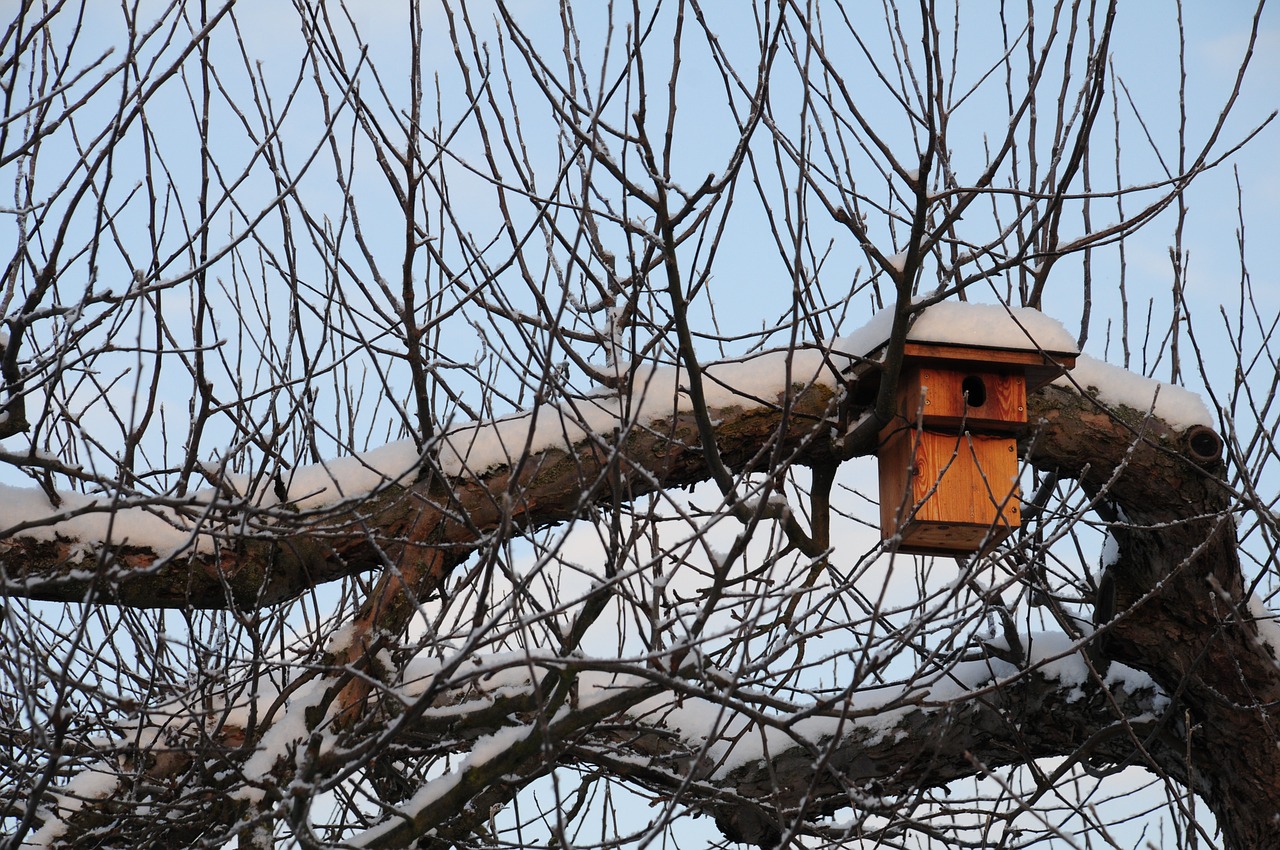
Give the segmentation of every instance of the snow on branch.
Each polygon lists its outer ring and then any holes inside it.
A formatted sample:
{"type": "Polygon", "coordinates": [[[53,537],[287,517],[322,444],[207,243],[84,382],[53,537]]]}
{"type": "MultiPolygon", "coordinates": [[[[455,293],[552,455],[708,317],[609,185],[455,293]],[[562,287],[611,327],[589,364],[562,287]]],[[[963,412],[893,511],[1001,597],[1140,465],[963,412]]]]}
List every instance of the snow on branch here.
{"type": "MultiPolygon", "coordinates": [[[[351,846],[394,847],[430,829],[446,830],[468,812],[468,801],[494,774],[512,779],[541,771],[549,746],[563,763],[604,766],[660,793],[693,787],[698,804],[732,838],[765,846],[771,833],[802,805],[815,815],[849,806],[892,806],[892,798],[1026,759],[1076,754],[1096,764],[1118,763],[1130,754],[1128,734],[1157,728],[1169,701],[1147,676],[1118,664],[1102,679],[1090,673],[1079,649],[1060,635],[1025,636],[1024,645],[1040,647],[1021,668],[994,657],[961,662],[926,678],[860,691],[826,705],[783,703],[777,696],[736,687],[732,673],[692,659],[678,676],[663,675],[639,659],[564,657],[535,650],[469,657],[463,664],[425,654],[407,664],[398,685],[389,686],[376,698],[412,720],[391,725],[388,742],[408,749],[447,747],[464,752],[445,772],[423,783],[408,799],[387,808],[369,829],[348,839],[351,846]],[[547,674],[561,674],[574,690],[573,701],[548,707],[543,686],[547,674]],[[927,772],[886,769],[886,765],[929,764],[927,772]]],[[[269,775],[282,788],[309,762],[339,763],[348,756],[331,707],[326,708],[326,681],[320,678],[282,695],[265,688],[252,695],[260,710],[250,711],[245,693],[225,713],[218,735],[241,742],[246,720],[274,702],[276,709],[239,770],[220,772],[208,790],[242,811],[263,801],[255,780],[269,775]]],[[[38,839],[51,843],[83,816],[85,804],[110,795],[121,776],[114,764],[86,768],[58,799],[57,812],[45,810],[38,839]]],[[[209,743],[205,726],[177,703],[158,707],[128,730],[132,740],[167,739],[169,748],[198,752],[209,743]]]]}
{"type": "MultiPolygon", "coordinates": [[[[427,548],[447,547],[454,562],[466,557],[484,534],[509,520],[516,527],[537,527],[569,520],[600,495],[606,474],[622,475],[634,495],[696,483],[708,475],[679,369],[637,370],[629,392],[610,391],[562,401],[492,421],[453,427],[429,448],[441,475],[420,476],[422,457],[407,441],[295,471],[281,493],[258,496],[252,505],[217,491],[199,492],[182,504],[155,498],[136,506],[125,495],[67,495],[56,509],[38,489],[4,488],[0,540],[5,595],[72,601],[96,599],[143,606],[258,607],[290,598],[320,583],[418,557],[427,548]]],[[[871,373],[887,339],[893,312],[886,309],[846,338],[706,366],[703,378],[722,457],[740,471],[760,467],[779,448],[792,464],[835,459],[850,449],[831,440],[860,415],[845,387],[859,374],[871,373]]],[[[926,308],[909,333],[916,341],[1050,351],[1074,351],[1070,336],[1059,323],[1034,310],[945,302],[926,308]]],[[[1182,425],[1206,416],[1189,414],[1188,393],[1129,375],[1122,384],[1105,371],[1086,366],[1086,380],[1131,401],[1143,396],[1182,425]]],[[[247,483],[227,475],[225,483],[233,494],[247,483]]]]}

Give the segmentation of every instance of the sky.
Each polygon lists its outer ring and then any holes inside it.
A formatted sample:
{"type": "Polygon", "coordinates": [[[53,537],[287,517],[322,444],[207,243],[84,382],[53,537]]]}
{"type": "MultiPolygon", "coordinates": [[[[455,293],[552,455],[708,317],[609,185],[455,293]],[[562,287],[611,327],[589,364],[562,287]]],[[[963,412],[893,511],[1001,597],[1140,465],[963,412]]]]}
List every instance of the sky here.
{"type": "MultiPolygon", "coordinates": [[[[1204,377],[1184,363],[1184,380],[1195,391],[1229,385],[1236,364],[1221,323],[1237,313],[1239,266],[1237,232],[1244,220],[1253,297],[1263,315],[1276,315],[1280,302],[1280,165],[1280,128],[1273,126],[1226,162],[1200,177],[1188,194],[1189,220],[1182,242],[1190,254],[1186,294],[1204,360],[1204,377]]],[[[1177,127],[1178,79],[1170,48],[1175,8],[1167,2],[1122,3],[1112,61],[1128,92],[1118,92],[1118,108],[1124,115],[1128,96],[1141,105],[1153,144],[1131,125],[1121,143],[1126,183],[1159,182],[1178,156],[1170,141],[1177,127]]],[[[786,313],[792,286],[777,262],[768,224],[759,208],[744,204],[732,219],[712,285],[717,294],[716,315],[728,335],[768,327],[786,313]]],[[[1187,121],[1193,145],[1203,139],[1233,83],[1251,11],[1241,3],[1188,4],[1185,27],[1188,62],[1187,121]]],[[[1168,358],[1160,356],[1161,332],[1170,323],[1169,289],[1173,210],[1126,243],[1126,279],[1134,334],[1129,366],[1138,371],[1168,380],[1168,358]],[[1154,332],[1145,337],[1138,330],[1150,310],[1154,332]]],[[[724,159],[727,138],[720,85],[707,68],[691,59],[681,96],[683,130],[697,143],[676,151],[677,181],[691,186],[724,159]]],[[[299,70],[291,4],[272,0],[246,5],[238,11],[244,48],[284,92],[299,70]]],[[[1240,139],[1280,106],[1280,13],[1266,11],[1253,67],[1222,138],[1240,139]]],[[[398,3],[362,3],[353,10],[392,95],[404,88],[405,29],[398,3]]],[[[1124,360],[1118,329],[1122,317],[1115,263],[1099,263],[1086,352],[1120,365],[1124,360]]],[[[368,195],[363,224],[374,247],[394,258],[400,220],[387,193],[379,194],[371,163],[357,160],[355,171],[368,195]]],[[[181,89],[155,111],[165,138],[187,141],[188,149],[170,148],[175,181],[188,179],[199,141],[181,89]]],[[[443,14],[434,5],[426,16],[426,56],[439,75],[442,113],[462,112],[443,14]]],[[[481,233],[496,220],[485,185],[460,168],[454,175],[452,200],[469,226],[481,233]]],[[[1081,311],[1078,265],[1064,262],[1047,294],[1045,309],[1078,335],[1081,311]]],[[[955,161],[976,168],[989,127],[983,116],[991,106],[976,99],[957,123],[955,161]]],[[[302,95],[293,107],[289,124],[296,156],[309,155],[321,136],[316,102],[302,95]]],[[[542,3],[511,3],[536,38],[558,44],[557,20],[542,3]]],[[[867,262],[845,239],[831,252],[827,274],[834,280],[852,280],[867,262]]],[[[875,507],[867,501],[842,530],[848,547],[860,552],[875,546],[875,531],[859,521],[873,518],[875,507]]],[[[301,189],[317,214],[335,215],[342,197],[331,181],[308,181],[301,189]]],[[[211,139],[233,164],[253,149],[241,128],[228,121],[211,139]]],[[[850,333],[871,315],[873,297],[869,289],[856,298],[836,332],[850,333]]],[[[873,463],[852,464],[845,486],[870,495],[875,490],[873,463]]],[[[117,9],[95,4],[90,10],[87,42],[109,31],[117,9]]],[[[964,30],[979,57],[989,58],[996,33],[978,26],[964,30]]],[[[726,42],[755,28],[749,16],[726,14],[721,17],[726,42]]],[[[452,340],[465,360],[477,346],[472,330],[463,327],[452,340]]],[[[596,549],[589,540],[569,542],[566,553],[587,562],[596,549]]],[[[879,8],[845,4],[853,14],[867,14],[869,28],[881,28],[879,8]]],[[[250,97],[242,73],[226,77],[233,99],[250,97]]],[[[270,197],[271,185],[248,183],[240,193],[246,199],[270,197]]],[[[465,160],[481,155],[476,140],[462,135],[457,146],[465,160]]],[[[901,248],[899,233],[877,230],[886,254],[901,248]]],[[[0,216],[0,244],[14,244],[12,216],[0,216]]],[[[604,31],[589,6],[580,17],[584,33],[604,31]]],[[[369,435],[360,449],[399,435],[389,426],[369,435]]],[[[531,156],[546,152],[545,141],[530,133],[531,156]]],[[[138,176],[121,166],[115,178],[127,187],[138,176]]],[[[0,465],[0,483],[27,483],[0,465]]],[[[128,279],[122,268],[104,265],[100,274],[128,279]]],[[[6,451],[25,450],[22,437],[5,440],[6,451]]],[[[217,48],[233,59],[238,46],[228,39],[217,48]]],[[[191,308],[186,304],[169,302],[170,316],[191,308]]],[[[186,396],[176,387],[174,408],[181,411],[186,396]]],[[[975,80],[981,62],[959,73],[975,80]]],[[[0,181],[11,182],[15,174],[0,168],[0,181]]],[[[886,109],[885,126],[901,132],[886,109]]],[[[145,221],[125,219],[131,227],[145,227],[145,221]]],[[[708,342],[708,357],[720,353],[708,342]]],[[[724,352],[741,353],[730,342],[724,352]]],[[[215,438],[209,451],[221,450],[215,438]]]]}
{"type": "MultiPolygon", "coordinates": [[[[1187,196],[1189,217],[1183,242],[1189,256],[1185,293],[1195,321],[1215,325],[1219,306],[1234,314],[1232,291],[1238,278],[1237,200],[1244,214],[1249,266],[1261,312],[1274,312],[1279,295],[1277,241],[1264,237],[1280,226],[1280,176],[1273,160],[1280,141],[1273,126],[1228,161],[1198,178],[1187,196]]],[[[1120,147],[1126,185],[1160,181],[1178,159],[1173,144],[1179,95],[1176,66],[1168,45],[1177,43],[1172,4],[1140,3],[1120,7],[1112,63],[1125,87],[1103,109],[1118,108],[1127,127],[1120,147]],[[1140,106],[1148,142],[1127,113],[1128,98],[1140,106]]],[[[1125,286],[1130,294],[1132,349],[1127,364],[1119,340],[1122,319],[1116,265],[1100,255],[1086,350],[1094,356],[1167,380],[1169,359],[1160,355],[1161,331],[1169,326],[1173,209],[1126,242],[1125,286]],[[1140,332],[1149,307],[1154,331],[1144,341],[1140,332]]],[[[737,203],[708,290],[715,296],[715,315],[725,333],[746,333],[773,325],[791,306],[791,281],[778,262],[761,204],[737,203]]],[[[1203,4],[1189,4],[1185,26],[1188,59],[1187,124],[1192,147],[1203,139],[1231,87],[1249,22],[1249,9],[1232,2],[1211,11],[1203,4]]],[[[690,53],[681,83],[680,131],[699,143],[676,147],[674,181],[692,185],[723,163],[733,136],[727,134],[722,89],[699,50],[690,53]]],[[[274,87],[277,110],[301,70],[291,4],[275,1],[237,8],[242,46],[274,87]]],[[[1222,139],[1238,140],[1280,105],[1272,80],[1280,76],[1280,27],[1267,12],[1250,74],[1222,139]]],[[[352,11],[393,101],[405,89],[405,24],[399,4],[357,3],[352,11]]],[[[380,184],[371,162],[357,157],[353,173],[366,201],[361,208],[365,233],[386,267],[394,271],[401,228],[393,200],[380,184]]],[[[443,11],[430,3],[424,17],[424,52],[430,86],[441,93],[426,104],[448,118],[464,110],[443,11]]],[[[196,170],[183,157],[198,150],[199,141],[183,87],[174,86],[168,99],[159,101],[160,131],[176,181],[196,170]]],[[[953,156],[961,173],[979,168],[992,125],[984,119],[992,104],[974,98],[952,118],[953,156]]],[[[451,203],[468,227],[483,235],[497,226],[489,187],[459,166],[451,176],[451,203]]],[[[1078,264],[1066,261],[1047,289],[1045,310],[1080,335],[1081,300],[1078,264]]],[[[318,101],[304,93],[290,102],[287,126],[295,163],[314,153],[322,135],[318,101]]],[[[818,223],[814,234],[834,239],[821,276],[829,282],[867,280],[868,262],[839,230],[818,223]]],[[[971,63],[958,65],[958,89],[976,80],[999,45],[993,18],[988,29],[966,21],[963,38],[971,63]]],[[[232,176],[254,147],[233,121],[215,123],[209,142],[225,155],[232,176]]],[[[511,4],[533,38],[553,52],[559,41],[558,19],[532,2],[511,4]]],[[[316,179],[304,179],[298,188],[316,216],[337,216],[342,196],[319,166],[316,179]]],[[[225,38],[215,45],[230,69],[218,82],[249,97],[235,39],[225,38]]],[[[92,4],[82,54],[94,56],[94,34],[111,32],[118,11],[92,4]]],[[[876,122],[890,140],[904,129],[874,85],[866,87],[876,122]]],[[[830,333],[849,333],[869,318],[875,306],[869,287],[830,333]]],[[[754,23],[749,16],[729,14],[717,19],[730,52],[738,35],[753,41],[754,23]]],[[[459,327],[444,342],[464,360],[477,350],[471,328],[459,327]]],[[[252,178],[235,191],[247,208],[271,195],[271,185],[252,178]]],[[[594,5],[578,12],[584,42],[606,30],[594,5]]],[[[464,131],[450,145],[465,162],[482,156],[478,140],[464,131]]],[[[872,224],[874,238],[887,255],[901,250],[903,235],[872,224]]],[[[1219,345],[1201,348],[1214,375],[1234,367],[1219,345]]],[[[533,124],[525,140],[534,159],[551,149],[533,124]]],[[[99,276],[106,281],[131,272],[100,259],[99,276]]],[[[281,234],[270,219],[260,226],[268,245],[281,234]]],[[[874,38],[884,29],[876,14],[868,14],[867,29],[874,38]]],[[[116,163],[117,185],[132,180],[129,169],[116,163]]],[[[1126,197],[1126,210],[1137,209],[1144,194],[1126,197]]],[[[971,291],[972,296],[984,301],[1007,293],[971,291]]],[[[479,3],[473,15],[483,21],[492,8],[479,3]]],[[[1097,209],[1094,217],[1105,222],[1115,210],[1097,209]]],[[[1190,368],[1184,378],[1197,390],[1198,378],[1190,368]]],[[[142,233],[148,223],[121,218],[142,233]]],[[[8,217],[0,220],[0,233],[13,226],[8,217]]],[[[166,312],[184,308],[170,299],[166,312]]],[[[374,433],[362,449],[378,444],[374,433]]],[[[652,63],[660,67],[661,44],[652,63]]],[[[729,344],[723,354],[742,353],[729,344]]]]}
{"type": "MultiPolygon", "coordinates": [[[[1236,362],[1222,325],[1239,315],[1239,228],[1245,228],[1252,296],[1262,315],[1274,315],[1280,302],[1280,242],[1268,237],[1280,227],[1280,131],[1274,126],[1196,181],[1187,195],[1185,295],[1192,323],[1180,322],[1179,334],[1198,333],[1204,375],[1186,357],[1180,379],[1215,409],[1225,403],[1236,362]]],[[[1122,280],[1112,247],[1098,252],[1089,326],[1082,326],[1081,267],[1076,259],[1060,262],[1046,292],[1045,310],[1078,337],[1087,335],[1086,354],[1167,381],[1171,376],[1165,333],[1172,323],[1171,259],[1176,209],[1171,208],[1126,242],[1122,280]],[[1127,352],[1119,339],[1125,320],[1131,329],[1127,352]],[[1122,285],[1129,295],[1128,316],[1121,300],[1122,285]]],[[[317,163],[297,187],[311,214],[335,220],[341,213],[343,193],[325,171],[322,112],[309,87],[292,5],[277,0],[238,7],[236,35],[226,28],[213,47],[226,97],[253,120],[244,54],[269,85],[272,109],[281,114],[293,166],[314,155],[317,163]]],[[[1124,185],[1158,184],[1176,164],[1179,91],[1175,7],[1167,2],[1121,5],[1110,60],[1121,85],[1104,104],[1101,135],[1106,136],[1115,111],[1124,128],[1119,142],[1124,185]]],[[[719,332],[738,341],[701,343],[706,359],[741,354],[747,346],[785,345],[788,335],[758,336],[783,325],[792,303],[792,281],[779,259],[763,203],[736,203],[708,287],[719,332]]],[[[1199,3],[1184,9],[1187,64],[1186,121],[1191,149],[1203,142],[1233,85],[1250,24],[1250,9],[1236,2],[1211,10],[1199,3]]],[[[679,138],[697,140],[673,150],[673,181],[690,185],[722,166],[733,143],[721,83],[692,35],[680,82],[679,138]]],[[[840,315],[822,328],[823,334],[848,335],[869,319],[883,288],[866,286],[869,261],[811,200],[814,240],[831,239],[819,276],[827,288],[863,284],[840,315]]],[[[1253,63],[1217,149],[1233,145],[1280,107],[1280,22],[1272,9],[1264,14],[1253,63]]],[[[408,83],[406,22],[401,4],[363,3],[350,10],[378,68],[378,81],[394,104],[403,103],[408,83]]],[[[387,276],[395,271],[404,231],[398,209],[365,149],[351,163],[365,237],[387,276]]],[[[465,128],[451,137],[450,205],[465,227],[484,242],[500,221],[490,187],[468,168],[484,156],[479,137],[465,128]]],[[[168,88],[151,110],[171,178],[188,205],[200,141],[186,92],[195,79],[168,88]]],[[[439,111],[446,126],[468,110],[442,5],[431,3],[423,13],[427,112],[439,111]]],[[[952,157],[960,177],[980,170],[992,132],[1000,128],[987,117],[1001,106],[998,83],[993,94],[970,97],[952,118],[952,157]]],[[[987,4],[964,22],[954,87],[960,92],[977,82],[1000,53],[995,4],[987,4]]],[[[208,143],[225,162],[223,180],[233,181],[256,148],[225,107],[217,112],[208,143]]],[[[322,457],[375,447],[404,434],[398,418],[383,405],[361,414],[366,427],[322,448],[322,457]]],[[[912,157],[906,122],[879,86],[860,88],[875,125],[906,160],[912,157]]],[[[554,57],[561,39],[559,20],[534,2],[510,5],[533,41],[554,57]]],[[[94,4],[89,8],[80,57],[96,57],[119,26],[119,10],[94,4]]],[[[748,15],[722,14],[715,21],[726,50],[749,64],[756,22],[748,15]]],[[[533,160],[554,154],[554,139],[540,132],[537,94],[518,85],[512,94],[527,112],[524,142],[533,160]]],[[[475,326],[457,321],[443,331],[440,349],[462,363],[484,354],[475,326]]],[[[585,51],[602,53],[608,28],[599,5],[589,4],[576,17],[585,51]]],[[[252,358],[254,338],[227,338],[251,354],[229,365],[247,385],[270,385],[273,376],[252,358]]],[[[124,241],[142,259],[149,223],[135,204],[119,215],[124,241]]],[[[269,199],[276,189],[255,171],[234,190],[246,211],[269,199]]],[[[98,258],[97,286],[118,286],[134,272],[108,251],[98,258]]],[[[117,157],[112,178],[116,192],[138,177],[136,138],[117,157]]],[[[236,435],[212,424],[201,460],[216,463],[236,435]]],[[[902,250],[904,235],[872,220],[872,237],[886,255],[902,250]]],[[[255,291],[253,269],[219,269],[219,284],[255,291]]],[[[882,14],[868,6],[849,8],[866,16],[866,40],[885,39],[882,14]]],[[[278,222],[269,217],[257,227],[268,252],[284,239],[278,222]]],[[[186,390],[180,381],[160,387],[172,410],[186,408],[186,390]]],[[[112,389],[118,406],[127,410],[139,385],[124,379],[112,389]]],[[[163,312],[180,329],[191,304],[170,297],[163,312]]],[[[654,38],[649,74],[663,80],[665,42],[654,38]]],[[[517,355],[497,370],[495,382],[512,382],[524,365],[517,355]]],[[[527,404],[517,390],[489,410],[501,416],[527,404]]],[[[514,51],[489,37],[490,56],[515,63],[514,51]]],[[[787,122],[787,77],[776,94],[779,121],[787,122]]],[[[969,290],[978,301],[1008,297],[1010,289],[969,290]]],[[[1105,201],[1094,209],[1094,227],[1116,216],[1105,201]]],[[[1102,187],[1114,179],[1104,158],[1092,176],[1102,187]]],[[[483,2],[470,7],[475,20],[485,22],[495,7],[483,2]]],[[[1125,210],[1131,214],[1152,192],[1126,195],[1125,210]]],[[[190,261],[179,253],[160,279],[185,269],[190,261]]],[[[6,467],[0,467],[0,483],[26,483],[6,467]]],[[[304,250],[302,274],[323,276],[304,250]]],[[[391,373],[391,388],[407,393],[406,375],[391,373]]],[[[1077,214],[1062,227],[1067,237],[1081,232],[1077,214]]],[[[693,307],[702,319],[710,317],[707,298],[693,307]]],[[[12,437],[5,449],[23,451],[23,438],[12,437]]],[[[598,389],[574,375],[577,392],[598,389]]],[[[54,156],[47,150],[41,167],[47,178],[54,156]]],[[[64,133],[48,142],[72,151],[64,133]]],[[[214,332],[226,337],[230,324],[215,320],[214,332]]],[[[85,418],[111,424],[100,408],[85,418]]],[[[969,212],[981,234],[985,214],[969,212]]],[[[0,229],[12,234],[12,217],[4,217],[0,229]]],[[[179,430],[167,451],[181,447],[179,430]]]]}

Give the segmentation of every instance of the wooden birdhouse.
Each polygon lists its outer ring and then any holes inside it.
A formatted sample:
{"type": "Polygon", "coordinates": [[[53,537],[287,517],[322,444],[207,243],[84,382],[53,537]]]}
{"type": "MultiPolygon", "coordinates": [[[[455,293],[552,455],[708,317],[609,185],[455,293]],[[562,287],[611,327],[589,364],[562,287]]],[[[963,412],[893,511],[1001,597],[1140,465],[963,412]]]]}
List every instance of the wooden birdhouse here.
{"type": "Polygon", "coordinates": [[[897,390],[895,418],[880,432],[879,459],[882,540],[897,538],[896,550],[904,553],[955,555],[990,550],[1021,524],[1016,436],[1027,427],[1026,395],[1073,366],[1075,354],[936,343],[907,342],[897,390]]]}

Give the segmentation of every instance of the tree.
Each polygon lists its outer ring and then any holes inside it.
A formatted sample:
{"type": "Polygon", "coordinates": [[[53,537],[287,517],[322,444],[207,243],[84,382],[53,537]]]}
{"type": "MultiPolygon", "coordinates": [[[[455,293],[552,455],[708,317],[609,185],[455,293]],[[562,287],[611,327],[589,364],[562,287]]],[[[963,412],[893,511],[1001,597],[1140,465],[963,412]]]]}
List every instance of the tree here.
{"type": "Polygon", "coordinates": [[[1229,176],[1271,117],[1234,115],[1264,23],[1263,6],[1236,22],[1245,36],[1206,116],[1180,4],[1159,21],[1128,19],[1115,2],[971,10],[759,1],[751,8],[688,1],[525,10],[448,0],[392,10],[325,3],[24,3],[1,40],[0,170],[15,192],[6,216],[0,364],[1,498],[4,846],[638,846],[740,841],[759,846],[1274,846],[1280,799],[1280,638],[1267,607],[1277,564],[1275,297],[1254,290],[1244,252],[1248,173],[1240,173],[1234,294],[1192,263],[1194,186],[1229,176]],[[1092,364],[1030,396],[1021,449],[1024,524],[989,553],[953,559],[906,556],[874,532],[877,499],[867,463],[891,417],[905,343],[931,308],[963,300],[1029,323],[1040,309],[1069,324],[1076,344],[1133,371],[1092,364]],[[1135,62],[1173,71],[1179,83],[1145,94],[1135,62]],[[1134,259],[1156,239],[1169,259],[1153,277],[1134,259]],[[1207,394],[1213,416],[1182,385],[1207,394]]]}

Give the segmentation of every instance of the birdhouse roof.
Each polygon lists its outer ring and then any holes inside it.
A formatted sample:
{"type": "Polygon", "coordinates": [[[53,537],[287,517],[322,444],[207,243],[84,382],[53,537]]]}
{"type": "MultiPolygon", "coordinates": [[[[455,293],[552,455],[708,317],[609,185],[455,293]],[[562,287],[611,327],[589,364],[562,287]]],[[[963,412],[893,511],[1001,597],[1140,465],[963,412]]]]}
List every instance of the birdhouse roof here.
{"type": "MultiPolygon", "coordinates": [[[[910,328],[904,354],[909,358],[943,361],[967,367],[986,365],[1005,369],[1020,368],[1025,372],[1029,389],[1048,383],[1074,364],[1078,351],[1075,340],[1061,323],[1035,309],[963,302],[941,302],[923,309],[910,328]]],[[[835,344],[836,350],[873,360],[879,359],[891,333],[893,309],[885,309],[875,314],[867,324],[835,344]]]]}

